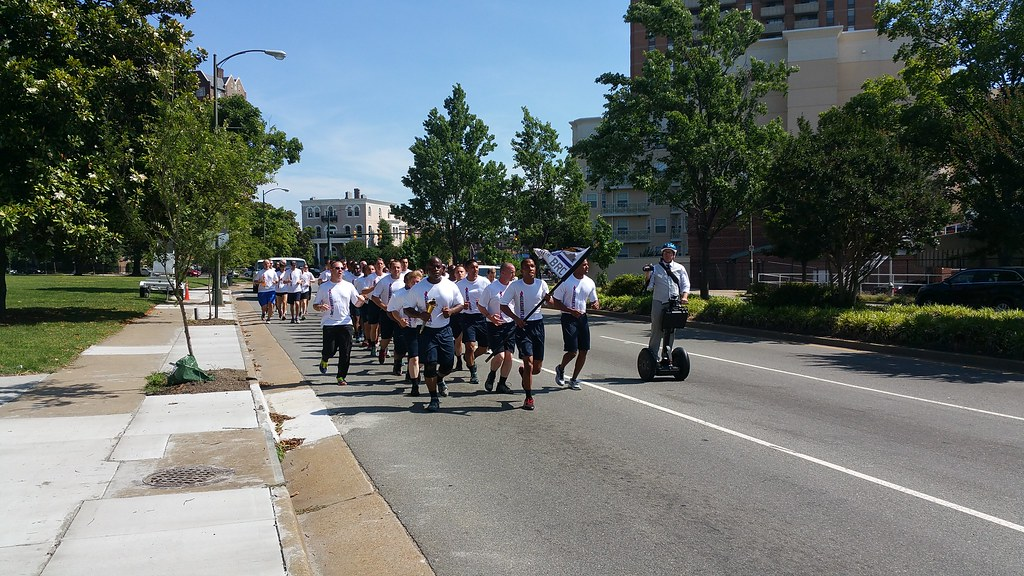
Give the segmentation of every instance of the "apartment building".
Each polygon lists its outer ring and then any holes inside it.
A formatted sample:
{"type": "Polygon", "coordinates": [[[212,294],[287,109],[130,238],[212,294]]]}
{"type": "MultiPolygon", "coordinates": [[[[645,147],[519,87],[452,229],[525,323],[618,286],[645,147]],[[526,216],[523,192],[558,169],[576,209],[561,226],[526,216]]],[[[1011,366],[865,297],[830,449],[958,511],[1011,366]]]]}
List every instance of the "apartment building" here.
{"type": "MultiPolygon", "coordinates": [[[[720,9],[747,9],[766,26],[761,39],[749,48],[746,56],[772,62],[783,61],[800,68],[790,77],[787,95],[773,94],[767,98],[768,118],[781,118],[786,128],[795,132],[801,115],[815,125],[819,114],[834,106],[842,105],[859,92],[865,80],[886,74],[895,76],[903,66],[892,59],[899,45],[877,35],[874,28],[873,13],[874,2],[870,0],[719,0],[720,9]]],[[[624,243],[621,259],[645,258],[654,254],[662,242],[673,241],[680,245],[680,255],[689,254],[689,248],[698,246],[696,238],[688,235],[685,212],[652,203],[645,192],[627,187],[606,190],[587,188],[582,197],[591,207],[591,217],[601,216],[611,224],[615,237],[624,243]]],[[[711,269],[707,271],[712,289],[744,289],[758,273],[792,267],[792,263],[775,261],[761,254],[768,243],[755,219],[752,234],[749,221],[728,228],[718,235],[712,245],[711,269]],[[753,269],[750,246],[754,248],[753,269]]],[[[665,50],[671,39],[653,37],[641,26],[632,23],[630,35],[631,76],[641,74],[645,52],[654,49],[665,50]]],[[[601,118],[581,118],[571,122],[573,144],[593,133],[601,118]]],[[[637,262],[626,262],[609,270],[609,276],[636,268],[637,262]]],[[[706,271],[696,270],[685,262],[692,279],[697,279],[706,271]]],[[[698,0],[686,0],[686,5],[696,14],[698,0]]]]}
{"type": "Polygon", "coordinates": [[[376,246],[379,241],[381,232],[378,225],[382,219],[387,222],[395,244],[400,244],[406,237],[409,232],[407,225],[393,214],[394,203],[368,198],[357,187],[350,192],[345,192],[343,198],[312,198],[300,201],[301,206],[300,225],[302,229],[312,229],[314,233],[313,239],[318,263],[322,263],[328,257],[333,258],[341,255],[340,246],[349,242],[361,242],[367,246],[376,246]]]}

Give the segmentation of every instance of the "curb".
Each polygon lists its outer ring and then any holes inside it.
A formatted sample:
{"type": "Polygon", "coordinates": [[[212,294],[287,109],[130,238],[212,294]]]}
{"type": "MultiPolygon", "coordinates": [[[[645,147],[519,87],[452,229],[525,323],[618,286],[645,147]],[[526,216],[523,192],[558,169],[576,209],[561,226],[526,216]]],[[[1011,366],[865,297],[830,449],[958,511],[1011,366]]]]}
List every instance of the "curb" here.
{"type": "MultiPolygon", "coordinates": [[[[808,335],[689,320],[686,326],[702,330],[771,339],[880,353],[884,354],[989,370],[1024,374],[1024,361],[952,352],[914,348],[890,344],[874,343],[830,337],[808,335]]],[[[650,316],[602,310],[587,311],[598,316],[606,316],[646,322],[650,322],[650,316]]]]}
{"type": "Polygon", "coordinates": [[[291,502],[281,462],[278,457],[276,435],[270,416],[268,404],[259,384],[258,374],[250,351],[245,341],[238,312],[236,307],[235,318],[236,334],[246,368],[247,378],[250,382],[250,391],[254,401],[257,418],[264,432],[269,463],[274,475],[274,484],[269,487],[273,501],[283,564],[288,575],[305,576],[314,574],[296,514],[291,502]]]}

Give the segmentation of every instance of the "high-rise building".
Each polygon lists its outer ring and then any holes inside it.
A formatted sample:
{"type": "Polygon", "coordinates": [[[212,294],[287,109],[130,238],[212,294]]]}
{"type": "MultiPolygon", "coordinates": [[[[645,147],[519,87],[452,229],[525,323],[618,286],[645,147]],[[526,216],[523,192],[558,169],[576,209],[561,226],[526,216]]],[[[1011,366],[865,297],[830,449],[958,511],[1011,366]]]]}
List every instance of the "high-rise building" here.
{"type": "MultiPolygon", "coordinates": [[[[903,65],[892,61],[898,45],[877,34],[874,27],[872,0],[719,0],[720,9],[747,9],[766,26],[761,39],[748,49],[746,56],[770,62],[784,61],[800,69],[789,77],[788,94],[770,94],[766,99],[768,118],[781,118],[787,130],[795,131],[801,115],[816,126],[819,113],[843,104],[860,91],[866,79],[898,73],[903,65]]],[[[685,212],[650,202],[646,192],[626,187],[607,189],[587,188],[582,199],[590,205],[592,217],[602,216],[610,223],[615,237],[625,243],[620,257],[630,259],[653,256],[662,242],[671,241],[680,243],[680,257],[688,253],[688,248],[697,246],[696,239],[688,236],[685,212]]],[[[722,230],[712,243],[711,269],[706,271],[712,288],[746,288],[751,277],[750,245],[757,251],[768,244],[755,220],[751,236],[748,222],[722,230]]],[[[646,51],[667,49],[672,39],[650,36],[642,26],[631,23],[630,46],[631,75],[635,77],[641,73],[646,51]]],[[[582,118],[571,122],[574,144],[594,132],[601,118],[582,118]]],[[[638,264],[627,262],[613,267],[610,276],[637,268],[638,264]]],[[[755,274],[765,269],[766,259],[759,255],[754,262],[755,274]]],[[[696,280],[705,272],[686,264],[692,278],[696,280]]],[[[698,0],[684,0],[694,14],[698,9],[698,0]]]]}

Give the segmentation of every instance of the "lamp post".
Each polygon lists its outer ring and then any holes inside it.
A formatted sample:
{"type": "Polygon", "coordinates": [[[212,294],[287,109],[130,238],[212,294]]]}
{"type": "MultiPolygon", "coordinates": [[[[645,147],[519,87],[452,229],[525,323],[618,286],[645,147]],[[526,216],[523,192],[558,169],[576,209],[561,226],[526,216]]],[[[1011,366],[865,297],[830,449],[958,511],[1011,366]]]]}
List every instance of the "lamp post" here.
{"type": "Polygon", "coordinates": [[[753,252],[754,248],[753,235],[753,211],[751,211],[749,219],[749,223],[750,243],[748,248],[750,261],[750,269],[749,276],[750,286],[752,286],[754,282],[754,259],[753,252]]]}
{"type": "Polygon", "coordinates": [[[278,190],[289,192],[290,190],[286,188],[281,187],[277,187],[271,189],[262,191],[263,217],[263,223],[262,240],[265,246],[266,244],[266,229],[267,209],[265,199],[267,193],[278,190]]]}
{"type": "Polygon", "coordinates": [[[337,222],[338,217],[332,205],[325,207],[321,207],[321,218],[322,222],[327,223],[325,227],[327,236],[327,252],[326,259],[330,259],[332,255],[331,250],[331,230],[332,222],[337,222]]]}
{"type": "MultiPolygon", "coordinates": [[[[219,61],[215,52],[213,55],[213,75],[211,79],[211,86],[213,93],[214,123],[214,133],[219,129],[219,109],[218,105],[219,91],[217,76],[218,67],[234,57],[243,54],[255,52],[261,52],[273,57],[278,60],[283,60],[286,56],[285,51],[275,50],[252,49],[236,52],[219,61]]],[[[211,283],[213,287],[214,316],[218,318],[219,306],[223,304],[223,297],[221,292],[220,273],[220,257],[218,249],[218,254],[215,272],[215,277],[211,283]]]]}

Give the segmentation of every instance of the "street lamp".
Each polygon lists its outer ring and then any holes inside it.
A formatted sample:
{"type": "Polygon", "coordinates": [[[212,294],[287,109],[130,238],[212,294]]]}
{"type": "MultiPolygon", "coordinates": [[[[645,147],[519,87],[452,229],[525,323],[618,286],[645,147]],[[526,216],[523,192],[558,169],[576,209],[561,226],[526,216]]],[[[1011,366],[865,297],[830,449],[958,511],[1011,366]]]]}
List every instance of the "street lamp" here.
{"type": "Polygon", "coordinates": [[[280,187],[276,187],[268,190],[262,191],[263,217],[263,227],[262,240],[265,246],[266,242],[266,227],[267,209],[265,199],[267,193],[278,190],[289,192],[289,189],[280,187]]]}
{"type": "MultiPolygon", "coordinates": [[[[275,50],[252,49],[236,52],[219,61],[215,52],[213,55],[213,75],[211,79],[211,85],[213,92],[214,122],[214,131],[216,132],[219,127],[219,110],[218,105],[219,89],[217,79],[218,64],[222,65],[233,57],[243,54],[255,52],[261,52],[273,57],[278,60],[283,60],[286,56],[285,51],[275,50]]],[[[218,250],[217,262],[215,272],[216,277],[212,280],[213,290],[214,316],[218,318],[219,307],[223,302],[223,297],[221,292],[220,273],[220,255],[218,250]]]]}
{"type": "MultiPolygon", "coordinates": [[[[217,85],[217,78],[218,62],[217,55],[213,53],[213,76],[211,80],[212,84],[214,105],[214,127],[217,128],[219,123],[218,108],[218,99],[219,89],[217,85]]],[[[234,53],[219,61],[219,64],[222,65],[233,57],[243,54],[257,52],[261,52],[273,57],[278,60],[282,60],[286,58],[286,54],[284,51],[274,50],[251,49],[241,51],[234,53]]]]}
{"type": "Polygon", "coordinates": [[[330,259],[332,255],[331,250],[331,232],[332,222],[337,222],[338,218],[333,206],[329,206],[325,207],[321,207],[321,218],[322,222],[326,223],[327,245],[327,254],[326,258],[330,259]]]}

